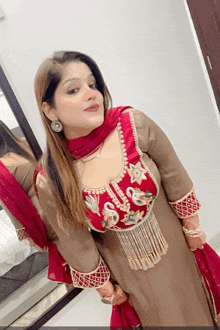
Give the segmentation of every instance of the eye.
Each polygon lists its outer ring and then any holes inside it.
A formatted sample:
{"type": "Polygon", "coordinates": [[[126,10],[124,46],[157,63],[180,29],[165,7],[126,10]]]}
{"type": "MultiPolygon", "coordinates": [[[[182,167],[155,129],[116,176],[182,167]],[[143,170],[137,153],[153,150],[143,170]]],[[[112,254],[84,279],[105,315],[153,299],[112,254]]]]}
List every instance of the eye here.
{"type": "Polygon", "coordinates": [[[72,89],[67,92],[67,94],[71,95],[72,94],[76,94],[79,90],[79,88],[74,88],[76,89],[72,89]]]}
{"type": "Polygon", "coordinates": [[[97,85],[95,82],[91,84],[88,86],[93,89],[97,89],[97,85]]]}

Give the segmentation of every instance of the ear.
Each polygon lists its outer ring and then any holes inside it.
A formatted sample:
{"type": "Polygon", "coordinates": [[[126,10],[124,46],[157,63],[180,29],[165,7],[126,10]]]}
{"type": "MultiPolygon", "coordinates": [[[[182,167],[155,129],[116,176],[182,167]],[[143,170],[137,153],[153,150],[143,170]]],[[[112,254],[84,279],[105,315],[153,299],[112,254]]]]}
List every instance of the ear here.
{"type": "Polygon", "coordinates": [[[52,121],[58,120],[58,119],[55,113],[55,108],[51,106],[46,102],[43,102],[42,107],[42,109],[46,117],[52,121]]]}

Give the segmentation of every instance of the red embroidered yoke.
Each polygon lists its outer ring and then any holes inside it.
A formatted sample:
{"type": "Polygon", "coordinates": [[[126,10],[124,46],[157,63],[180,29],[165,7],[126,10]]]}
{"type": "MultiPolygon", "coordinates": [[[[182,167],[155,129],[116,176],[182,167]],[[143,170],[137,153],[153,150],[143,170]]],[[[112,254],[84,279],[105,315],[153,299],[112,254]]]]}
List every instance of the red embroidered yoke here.
{"type": "Polygon", "coordinates": [[[120,230],[131,227],[140,222],[148,216],[152,207],[154,199],[156,198],[159,189],[156,181],[153,176],[149,171],[142,159],[142,153],[137,144],[136,129],[131,119],[129,111],[120,115],[117,127],[119,132],[121,148],[123,155],[123,163],[121,171],[117,178],[107,185],[101,188],[94,189],[83,186],[83,194],[87,207],[87,216],[91,224],[92,229],[99,231],[104,231],[108,228],[115,230],[120,230]]]}

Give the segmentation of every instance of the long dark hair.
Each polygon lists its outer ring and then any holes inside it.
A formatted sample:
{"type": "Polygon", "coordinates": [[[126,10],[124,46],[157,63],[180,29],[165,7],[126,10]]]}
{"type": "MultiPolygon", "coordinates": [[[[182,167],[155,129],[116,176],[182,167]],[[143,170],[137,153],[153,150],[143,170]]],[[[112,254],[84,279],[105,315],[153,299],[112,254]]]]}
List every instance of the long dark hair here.
{"type": "Polygon", "coordinates": [[[6,154],[12,152],[23,157],[33,163],[36,164],[36,160],[34,158],[27,150],[29,150],[28,144],[27,144],[26,140],[24,141],[20,138],[17,137],[0,119],[0,157],[2,157],[6,154]]]}
{"type": "Polygon", "coordinates": [[[110,104],[112,104],[112,100],[99,68],[93,59],[83,53],[72,51],[61,51],[54,53],[52,58],[47,58],[40,66],[35,77],[35,93],[42,120],[45,128],[47,139],[47,151],[45,165],[45,171],[49,186],[53,194],[57,208],[60,213],[60,218],[62,226],[66,222],[71,223],[75,220],[78,224],[87,225],[87,220],[85,216],[85,205],[75,167],[73,164],[73,157],[69,152],[65,143],[66,139],[63,132],[57,133],[52,130],[51,125],[51,120],[48,119],[44,113],[42,105],[46,101],[50,106],[54,106],[54,94],[59,83],[62,77],[62,71],[65,64],[73,62],[83,62],[89,67],[96,80],[97,88],[103,96],[104,110],[105,114],[110,104]]]}

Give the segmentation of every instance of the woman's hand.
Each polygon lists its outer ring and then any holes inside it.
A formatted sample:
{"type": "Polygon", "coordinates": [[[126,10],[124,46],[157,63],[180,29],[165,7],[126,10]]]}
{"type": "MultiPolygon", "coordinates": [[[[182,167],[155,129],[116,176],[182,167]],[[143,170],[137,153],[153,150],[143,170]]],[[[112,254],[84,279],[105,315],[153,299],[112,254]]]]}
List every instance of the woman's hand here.
{"type": "Polygon", "coordinates": [[[115,295],[112,302],[112,305],[119,305],[124,302],[128,299],[128,295],[122,290],[120,286],[116,285],[115,286],[115,295]]]}
{"type": "Polygon", "coordinates": [[[202,231],[200,222],[199,221],[198,215],[197,214],[190,217],[183,219],[182,218],[184,229],[183,227],[184,231],[186,228],[185,236],[187,243],[189,247],[192,251],[197,249],[198,248],[202,248],[204,243],[206,242],[206,235],[204,231],[202,231]],[[197,230],[198,234],[196,232],[197,230]]]}
{"type": "Polygon", "coordinates": [[[196,237],[185,235],[187,243],[189,247],[192,251],[198,249],[196,248],[201,248],[204,246],[202,245],[206,243],[206,235],[204,231],[201,231],[200,235],[198,236],[194,236],[196,237]]]}
{"type": "Polygon", "coordinates": [[[100,295],[102,298],[107,297],[105,298],[110,297],[114,294],[114,297],[112,301],[112,305],[118,305],[124,302],[128,299],[128,295],[121,289],[119,285],[113,285],[109,280],[107,283],[100,288],[96,289],[96,290],[100,295]]]}

